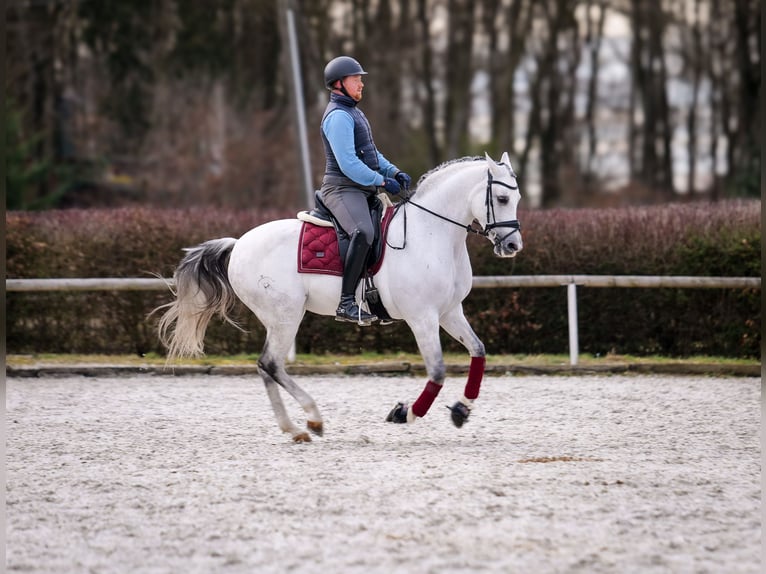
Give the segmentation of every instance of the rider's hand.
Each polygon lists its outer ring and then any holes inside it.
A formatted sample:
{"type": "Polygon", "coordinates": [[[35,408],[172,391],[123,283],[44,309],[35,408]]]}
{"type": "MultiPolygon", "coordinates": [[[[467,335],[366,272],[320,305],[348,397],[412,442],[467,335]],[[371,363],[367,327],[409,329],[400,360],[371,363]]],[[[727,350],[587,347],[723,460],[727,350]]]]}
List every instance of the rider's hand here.
{"type": "Polygon", "coordinates": [[[405,191],[409,191],[411,183],[411,177],[406,173],[400,170],[395,176],[396,181],[400,184],[402,189],[405,191]]]}
{"type": "Polygon", "coordinates": [[[385,178],[384,182],[382,186],[385,190],[387,192],[394,195],[398,194],[402,191],[399,183],[397,180],[390,178],[385,178]]]}

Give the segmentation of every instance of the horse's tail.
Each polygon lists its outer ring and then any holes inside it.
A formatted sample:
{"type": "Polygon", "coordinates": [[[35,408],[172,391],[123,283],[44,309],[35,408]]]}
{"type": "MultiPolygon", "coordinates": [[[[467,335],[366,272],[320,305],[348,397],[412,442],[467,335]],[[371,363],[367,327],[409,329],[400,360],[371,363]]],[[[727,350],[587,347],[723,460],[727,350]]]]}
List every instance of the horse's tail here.
{"type": "Polygon", "coordinates": [[[238,299],[229,281],[227,269],[230,255],[237,240],[233,238],[223,238],[208,241],[192,248],[185,249],[186,254],[175,271],[174,276],[176,300],[155,310],[166,309],[158,324],[159,339],[168,349],[168,359],[202,355],[204,348],[203,341],[207,326],[212,317],[217,314],[224,320],[239,328],[229,314],[238,299]]]}

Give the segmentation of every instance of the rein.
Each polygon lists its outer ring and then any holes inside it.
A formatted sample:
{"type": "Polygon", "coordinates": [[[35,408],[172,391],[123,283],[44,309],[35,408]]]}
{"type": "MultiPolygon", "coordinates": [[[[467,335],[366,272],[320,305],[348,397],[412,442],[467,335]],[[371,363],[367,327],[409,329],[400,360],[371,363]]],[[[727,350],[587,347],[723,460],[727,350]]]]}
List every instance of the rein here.
{"type": "MultiPolygon", "coordinates": [[[[513,186],[500,181],[495,181],[492,176],[491,172],[487,169],[487,183],[485,199],[485,204],[487,208],[487,225],[482,229],[477,229],[473,226],[473,222],[467,225],[435,212],[407,198],[397,204],[394,212],[394,216],[403,205],[410,204],[438,218],[455,225],[463,229],[468,233],[473,233],[484,237],[488,237],[490,231],[495,228],[502,227],[509,227],[513,229],[495,242],[501,242],[510,235],[520,231],[520,224],[518,220],[511,220],[499,222],[495,221],[494,204],[492,197],[492,185],[500,185],[511,190],[517,190],[519,186],[513,186]]],[[[407,224],[407,219],[406,210],[404,210],[404,227],[403,231],[404,237],[403,242],[401,246],[394,246],[386,241],[388,247],[397,250],[403,250],[406,246],[407,224]]]]}

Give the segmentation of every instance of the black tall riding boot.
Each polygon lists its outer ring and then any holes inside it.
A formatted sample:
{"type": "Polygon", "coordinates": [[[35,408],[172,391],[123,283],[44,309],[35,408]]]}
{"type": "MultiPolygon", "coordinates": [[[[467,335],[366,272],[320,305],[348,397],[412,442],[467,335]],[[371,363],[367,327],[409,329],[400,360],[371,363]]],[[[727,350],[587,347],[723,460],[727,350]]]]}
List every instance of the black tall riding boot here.
{"type": "Polygon", "coordinates": [[[378,319],[375,315],[366,312],[358,306],[355,300],[356,287],[365,267],[369,248],[365,240],[358,231],[352,234],[345,259],[340,302],[336,314],[336,320],[352,322],[365,326],[369,325],[378,319]]]}

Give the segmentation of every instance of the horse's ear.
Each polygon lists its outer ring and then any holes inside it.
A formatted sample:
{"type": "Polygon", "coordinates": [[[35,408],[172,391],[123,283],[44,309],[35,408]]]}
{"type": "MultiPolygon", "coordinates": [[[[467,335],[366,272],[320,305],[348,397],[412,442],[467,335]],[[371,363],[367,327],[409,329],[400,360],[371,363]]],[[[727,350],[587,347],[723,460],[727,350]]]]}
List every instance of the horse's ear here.
{"type": "Polygon", "coordinates": [[[486,151],[485,152],[485,156],[488,167],[491,172],[496,173],[497,163],[490,157],[486,151]]]}
{"type": "Polygon", "coordinates": [[[507,151],[505,152],[504,152],[499,163],[507,165],[508,167],[512,169],[511,162],[507,151]]]}

